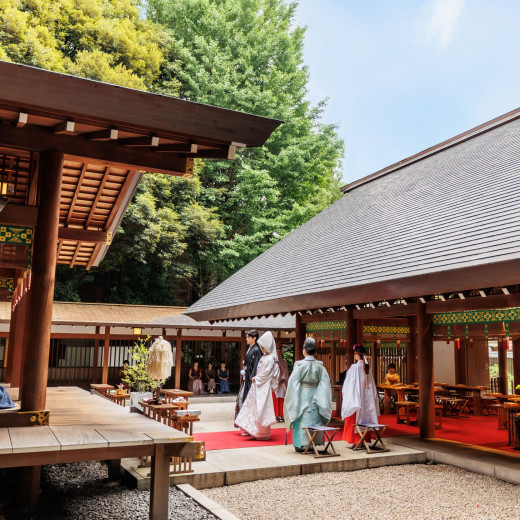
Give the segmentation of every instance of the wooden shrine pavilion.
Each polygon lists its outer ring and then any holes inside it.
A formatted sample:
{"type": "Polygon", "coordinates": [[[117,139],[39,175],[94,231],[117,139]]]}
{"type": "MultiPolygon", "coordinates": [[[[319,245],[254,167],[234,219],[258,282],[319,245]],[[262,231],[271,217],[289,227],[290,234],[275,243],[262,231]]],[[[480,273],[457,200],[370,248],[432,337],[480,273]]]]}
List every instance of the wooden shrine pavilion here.
{"type": "MultiPolygon", "coordinates": [[[[19,372],[21,411],[0,413],[1,434],[0,466],[25,466],[21,486],[30,502],[35,500],[39,487],[39,465],[50,459],[41,455],[46,449],[58,453],[52,460],[66,462],[86,459],[85,451],[66,440],[55,449],[56,433],[47,429],[46,396],[55,269],[57,263],[89,268],[99,264],[106,252],[143,173],[153,172],[179,176],[191,176],[195,158],[233,160],[237,148],[262,145],[281,122],[274,120],[20,65],[0,61],[0,249],[0,291],[13,290],[9,338],[10,373],[19,372]],[[48,448],[10,445],[6,428],[29,426],[40,423],[39,432],[51,440],[48,448]]],[[[154,456],[151,514],[153,518],[167,518],[167,458],[179,448],[151,435],[153,454],[148,444],[143,449],[154,456]]],[[[96,460],[124,457],[124,448],[111,449],[107,439],[101,441],[97,431],[91,435],[102,443],[88,455],[96,460]]],[[[135,440],[134,453],[142,442],[135,440]]]]}
{"type": "Polygon", "coordinates": [[[377,378],[381,373],[378,364],[394,359],[401,359],[401,376],[410,383],[419,381],[419,424],[422,437],[434,437],[434,360],[434,350],[450,361],[456,384],[470,383],[488,386],[487,359],[488,340],[497,342],[501,392],[507,393],[506,351],[512,343],[515,384],[520,384],[520,206],[520,113],[518,109],[430,148],[344,187],[342,198],[258,257],[188,309],[187,314],[196,319],[224,321],[249,316],[295,313],[297,354],[306,335],[314,335],[326,358],[332,381],[336,380],[341,364],[352,361],[352,346],[357,343],[371,347],[371,364],[377,378]]]}

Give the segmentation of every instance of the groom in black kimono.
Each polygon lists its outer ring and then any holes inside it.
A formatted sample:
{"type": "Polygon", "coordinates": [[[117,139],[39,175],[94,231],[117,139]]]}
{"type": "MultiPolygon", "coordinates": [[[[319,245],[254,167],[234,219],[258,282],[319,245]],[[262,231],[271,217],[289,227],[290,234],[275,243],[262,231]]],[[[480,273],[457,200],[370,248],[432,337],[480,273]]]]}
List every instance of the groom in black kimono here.
{"type": "Polygon", "coordinates": [[[259,333],[255,329],[247,331],[246,340],[249,347],[246,354],[244,364],[244,374],[242,382],[237,398],[235,413],[235,419],[239,412],[243,402],[244,402],[251,387],[252,379],[256,374],[258,364],[263,355],[257,341],[259,337],[259,333]]]}

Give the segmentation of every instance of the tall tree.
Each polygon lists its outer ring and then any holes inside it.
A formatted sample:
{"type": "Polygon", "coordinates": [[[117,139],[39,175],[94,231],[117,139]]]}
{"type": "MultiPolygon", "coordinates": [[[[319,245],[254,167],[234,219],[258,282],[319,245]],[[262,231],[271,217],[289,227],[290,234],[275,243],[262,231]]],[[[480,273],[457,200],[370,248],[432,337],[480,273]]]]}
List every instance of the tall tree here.
{"type": "Polygon", "coordinates": [[[261,149],[242,151],[233,163],[207,162],[200,173],[201,189],[199,200],[204,207],[216,207],[224,228],[224,237],[206,244],[208,261],[193,267],[198,283],[193,284],[192,299],[196,299],[289,232],[313,216],[339,197],[340,162],[343,154],[343,144],[336,134],[334,126],[321,124],[320,119],[325,103],[312,107],[307,99],[308,70],[303,63],[302,55],[305,30],[295,24],[296,3],[287,4],[282,0],[148,0],[148,16],[166,27],[172,36],[168,40],[167,57],[159,85],[162,91],[182,98],[280,119],[285,122],[261,149]]]}
{"type": "Polygon", "coordinates": [[[164,59],[161,49],[166,35],[156,24],[142,18],[139,3],[128,0],[3,0],[0,3],[0,58],[48,69],[141,89],[148,89],[157,77],[164,59]]]}

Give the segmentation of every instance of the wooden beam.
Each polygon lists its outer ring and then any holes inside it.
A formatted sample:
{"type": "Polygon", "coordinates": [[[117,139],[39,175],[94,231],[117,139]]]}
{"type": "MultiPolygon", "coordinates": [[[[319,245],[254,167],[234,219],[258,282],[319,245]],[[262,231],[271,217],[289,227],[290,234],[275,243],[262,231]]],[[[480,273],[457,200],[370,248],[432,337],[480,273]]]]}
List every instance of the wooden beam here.
{"type": "Polygon", "coordinates": [[[520,395],[520,338],[513,339],[513,370],[515,393],[520,395]],[[517,386],[519,387],[517,390],[517,386]]]}
{"type": "Polygon", "coordinates": [[[303,344],[305,340],[306,336],[306,329],[305,324],[301,322],[301,316],[297,313],[295,317],[295,326],[294,361],[297,361],[303,359],[303,344]]]}
{"type": "Polygon", "coordinates": [[[59,228],[58,235],[59,240],[65,240],[82,242],[93,243],[99,243],[103,244],[107,242],[107,231],[99,231],[87,230],[71,228],[59,228]]]}
{"type": "Polygon", "coordinates": [[[505,394],[509,394],[508,370],[507,369],[507,351],[505,347],[505,340],[501,338],[498,341],[498,356],[499,378],[499,392],[505,394]]]}
{"type": "Polygon", "coordinates": [[[426,313],[426,305],[420,302],[417,305],[417,342],[419,373],[419,417],[420,435],[424,438],[430,438],[434,436],[435,421],[434,392],[433,347],[432,322],[432,317],[426,313]]]}
{"type": "Polygon", "coordinates": [[[110,344],[110,327],[106,326],[105,329],[104,343],[103,352],[103,363],[102,380],[102,384],[107,384],[108,378],[108,371],[110,344]]]}
{"type": "Polygon", "coordinates": [[[182,329],[177,329],[176,346],[176,353],[175,376],[175,388],[180,390],[181,380],[181,376],[182,354],[182,329]]]}
{"type": "Polygon", "coordinates": [[[221,150],[217,149],[213,150],[209,149],[199,151],[191,156],[194,158],[219,159],[224,160],[231,160],[235,159],[236,151],[236,146],[230,146],[226,149],[221,150]]]}
{"type": "Polygon", "coordinates": [[[74,267],[77,257],[81,248],[81,242],[78,242],[73,256],[70,263],[70,268],[74,267]]]}
{"type": "Polygon", "coordinates": [[[520,306],[520,293],[512,293],[508,295],[503,294],[493,295],[485,297],[470,297],[463,299],[452,299],[444,301],[432,301],[426,303],[426,309],[428,314],[436,313],[457,312],[471,310],[481,310],[514,307],[520,306]]]}
{"type": "Polygon", "coordinates": [[[159,146],[159,138],[154,135],[152,136],[145,136],[133,137],[118,139],[118,144],[122,146],[143,147],[155,147],[159,146]]]}
{"type": "Polygon", "coordinates": [[[70,204],[69,211],[66,220],[67,227],[70,222],[72,215],[74,211],[74,207],[80,192],[85,175],[88,167],[88,163],[84,163],[82,167],[81,171],[75,191],[72,200],[70,204]]]}
{"type": "Polygon", "coordinates": [[[23,128],[28,122],[28,114],[23,112],[21,112],[18,114],[18,118],[16,121],[14,125],[17,128],[23,128]]]}
{"type": "Polygon", "coordinates": [[[31,326],[26,332],[24,341],[23,380],[21,390],[21,410],[41,410],[45,407],[51,328],[58,234],[59,213],[64,155],[54,150],[47,150],[40,155],[39,172],[40,201],[33,250],[31,293],[27,311],[27,321],[31,326]]]}
{"type": "Polygon", "coordinates": [[[393,305],[389,307],[387,306],[380,306],[373,308],[368,308],[354,309],[353,312],[354,319],[361,319],[382,318],[387,317],[410,316],[415,315],[417,311],[416,303],[405,305],[393,305]]]}
{"type": "Polygon", "coordinates": [[[75,133],[75,125],[74,121],[65,121],[54,126],[52,130],[55,135],[64,135],[62,134],[70,135],[74,135],[75,133]]]}
{"type": "Polygon", "coordinates": [[[98,188],[96,194],[94,201],[93,201],[91,209],[84,228],[88,229],[89,227],[99,200],[101,196],[106,183],[110,174],[111,168],[110,166],[106,166],[102,179],[98,188]]]}
{"type": "Polygon", "coordinates": [[[410,384],[417,381],[417,357],[416,334],[417,327],[416,322],[416,316],[409,317],[410,336],[410,340],[407,346],[406,357],[407,367],[407,383],[410,384]]]}
{"type": "Polygon", "coordinates": [[[8,203],[0,213],[0,225],[8,225],[24,227],[36,227],[37,214],[38,210],[37,206],[29,206],[18,204],[14,204],[8,203]]]}
{"type": "Polygon", "coordinates": [[[198,145],[193,143],[192,144],[176,143],[164,143],[166,144],[161,144],[156,147],[156,152],[168,152],[185,153],[189,153],[196,154],[198,150],[198,145]]]}
{"type": "Polygon", "coordinates": [[[168,515],[169,490],[170,484],[169,472],[170,466],[170,458],[166,453],[165,444],[161,443],[155,444],[154,454],[152,458],[150,497],[150,511],[149,516],[150,520],[168,520],[168,515]]]}
{"type": "Polygon", "coordinates": [[[119,135],[118,129],[114,128],[100,130],[79,134],[84,138],[91,141],[96,141],[117,140],[119,135]]]}
{"type": "Polygon", "coordinates": [[[169,174],[174,175],[183,175],[187,173],[187,165],[188,157],[184,155],[160,154],[143,149],[136,150],[131,147],[119,146],[115,141],[88,141],[77,136],[55,135],[41,128],[28,126],[21,129],[17,129],[0,125],[0,142],[7,146],[21,147],[30,150],[39,151],[43,149],[53,149],[66,154],[68,158],[78,161],[116,166],[120,168],[169,174]]]}
{"type": "Polygon", "coordinates": [[[349,368],[353,363],[354,359],[353,354],[353,348],[357,341],[357,320],[354,320],[353,315],[353,309],[346,310],[346,320],[347,328],[346,333],[347,347],[346,358],[345,360],[349,368]]]}
{"type": "Polygon", "coordinates": [[[28,261],[25,260],[21,261],[15,261],[11,262],[5,261],[0,261],[0,268],[15,269],[23,269],[27,267],[27,262],[28,261]]]}

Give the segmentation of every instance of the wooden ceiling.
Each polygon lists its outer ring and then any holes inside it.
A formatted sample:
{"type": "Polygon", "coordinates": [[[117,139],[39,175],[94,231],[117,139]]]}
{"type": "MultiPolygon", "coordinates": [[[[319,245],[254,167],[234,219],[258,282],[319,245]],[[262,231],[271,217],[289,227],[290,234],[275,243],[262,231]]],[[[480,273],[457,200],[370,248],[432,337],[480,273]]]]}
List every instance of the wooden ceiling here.
{"type": "MultiPolygon", "coordinates": [[[[153,172],[179,176],[192,176],[194,158],[224,160],[234,159],[237,148],[262,145],[281,122],[252,115],[125,88],[11,63],[0,61],[0,193],[0,226],[36,227],[38,196],[38,153],[45,150],[56,150],[65,154],[59,220],[58,263],[91,267],[99,264],[105,253],[144,172],[153,172]]],[[[30,247],[23,245],[0,243],[0,268],[23,269],[27,266],[30,247]]]]}

